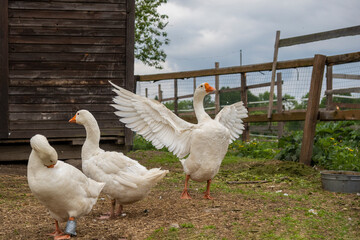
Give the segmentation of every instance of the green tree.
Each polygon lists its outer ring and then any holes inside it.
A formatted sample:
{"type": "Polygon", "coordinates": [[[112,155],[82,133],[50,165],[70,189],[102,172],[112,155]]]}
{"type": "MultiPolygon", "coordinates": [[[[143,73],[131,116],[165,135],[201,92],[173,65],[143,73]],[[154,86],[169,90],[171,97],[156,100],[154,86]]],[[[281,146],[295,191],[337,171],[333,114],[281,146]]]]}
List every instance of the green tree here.
{"type": "Polygon", "coordinates": [[[150,1],[146,0],[136,0],[135,9],[135,58],[141,61],[145,64],[159,69],[162,69],[161,63],[165,61],[167,55],[161,47],[165,44],[166,46],[171,41],[167,38],[167,34],[164,30],[168,23],[168,16],[164,14],[158,14],[158,7],[162,4],[167,2],[167,0],[154,0],[150,1]]]}
{"type": "MultiPolygon", "coordinates": [[[[236,102],[241,101],[241,95],[240,91],[232,91],[230,92],[221,92],[220,95],[220,104],[221,106],[228,105],[232,104],[236,102]]],[[[230,89],[229,87],[222,87],[221,90],[225,90],[230,89]]]]}

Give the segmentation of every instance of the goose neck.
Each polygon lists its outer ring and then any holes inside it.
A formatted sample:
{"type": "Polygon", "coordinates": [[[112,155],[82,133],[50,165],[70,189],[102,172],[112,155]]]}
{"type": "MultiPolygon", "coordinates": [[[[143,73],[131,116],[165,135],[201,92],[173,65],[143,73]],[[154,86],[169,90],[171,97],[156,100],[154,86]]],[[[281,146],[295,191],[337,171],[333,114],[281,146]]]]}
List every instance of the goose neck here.
{"type": "Polygon", "coordinates": [[[198,121],[199,122],[200,122],[206,119],[210,118],[210,117],[205,111],[204,107],[203,102],[205,95],[195,94],[194,99],[193,101],[195,114],[198,121]]]}
{"type": "Polygon", "coordinates": [[[86,160],[92,156],[93,154],[99,150],[100,132],[100,130],[96,120],[92,120],[88,122],[84,125],[84,126],[86,130],[86,139],[82,148],[82,160],[86,160]]]}

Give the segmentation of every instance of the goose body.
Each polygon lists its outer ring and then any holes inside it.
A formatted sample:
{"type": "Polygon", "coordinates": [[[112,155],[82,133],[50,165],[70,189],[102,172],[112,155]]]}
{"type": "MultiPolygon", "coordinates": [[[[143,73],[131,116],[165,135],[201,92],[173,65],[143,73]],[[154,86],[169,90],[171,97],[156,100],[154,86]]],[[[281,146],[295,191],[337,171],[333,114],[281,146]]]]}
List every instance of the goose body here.
{"type": "MultiPolygon", "coordinates": [[[[55,235],[62,235],[58,227],[58,222],[63,222],[77,218],[89,213],[96,202],[99,195],[105,184],[93,180],[87,177],[78,169],[68,164],[58,160],[57,152],[50,145],[45,137],[41,135],[36,135],[31,138],[30,142],[32,149],[29,159],[27,170],[28,183],[31,190],[34,195],[49,211],[51,216],[55,219],[56,227],[55,235]]],[[[57,236],[57,239],[65,239],[70,236],[57,236]]],[[[75,235],[74,233],[70,233],[71,235],[75,235]]]]}
{"type": "Polygon", "coordinates": [[[117,110],[115,113],[126,126],[141,135],[159,149],[166,147],[173,153],[179,157],[186,175],[185,187],[181,198],[190,199],[187,189],[188,180],[190,179],[197,181],[207,181],[207,189],[204,197],[210,199],[210,184],[212,179],[218,172],[222,161],[228,149],[228,145],[240,135],[244,128],[242,119],[247,117],[247,111],[242,102],[238,102],[223,108],[213,120],[205,111],[203,105],[203,99],[209,93],[216,90],[207,83],[200,84],[195,90],[193,99],[194,109],[198,123],[194,124],[184,121],[173,113],[162,104],[157,101],[148,99],[144,97],[137,95],[110,82],[114,86],[114,91],[117,95],[113,100],[115,104],[111,105],[117,110]]]}
{"type": "Polygon", "coordinates": [[[86,139],[82,148],[81,159],[82,157],[82,169],[85,175],[97,181],[101,181],[106,183],[103,192],[111,198],[112,202],[112,206],[109,217],[112,218],[116,215],[120,215],[122,211],[122,205],[126,204],[130,204],[140,200],[146,197],[153,186],[165,176],[168,171],[157,168],[151,169],[149,170],[134,160],[126,156],[122,152],[105,151],[99,147],[100,135],[100,130],[96,120],[92,114],[86,110],[79,110],[70,121],[84,126],[86,130],[86,139]],[[114,212],[115,204],[119,203],[119,208],[116,214],[114,212]]]}

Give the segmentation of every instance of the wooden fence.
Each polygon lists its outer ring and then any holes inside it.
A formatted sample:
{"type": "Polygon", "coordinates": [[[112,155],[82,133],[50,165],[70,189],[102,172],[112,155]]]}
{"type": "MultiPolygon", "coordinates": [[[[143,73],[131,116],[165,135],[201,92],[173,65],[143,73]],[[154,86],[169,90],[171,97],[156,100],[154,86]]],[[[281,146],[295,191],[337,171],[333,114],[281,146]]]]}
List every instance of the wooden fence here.
{"type": "MultiPolygon", "coordinates": [[[[247,89],[270,86],[270,96],[267,114],[251,115],[244,120],[245,124],[245,130],[242,137],[245,141],[249,139],[249,130],[248,123],[255,122],[273,122],[296,121],[305,120],[304,127],[304,132],[300,156],[300,162],[305,164],[310,165],[316,124],[318,120],[322,121],[337,120],[360,120],[360,107],[358,104],[354,105],[341,105],[358,109],[347,110],[333,109],[332,94],[360,92],[360,87],[332,90],[332,84],[333,78],[344,76],[332,74],[332,66],[335,65],[360,61],[360,52],[356,52],[332,56],[316,55],[312,58],[300,59],[289,61],[278,61],[277,59],[279,48],[340,37],[348,36],[352,36],[360,34],[360,26],[352,27],[284,39],[280,39],[280,31],[276,32],[274,48],[273,62],[267,63],[223,68],[219,68],[218,64],[212,69],[190,71],[137,76],[137,81],[153,81],[174,79],[174,88],[176,92],[173,99],[162,99],[161,89],[159,89],[159,97],[160,101],[169,100],[174,100],[177,106],[177,102],[180,98],[177,93],[177,79],[193,78],[207,76],[215,76],[215,114],[220,110],[219,97],[220,91],[218,87],[219,75],[234,74],[241,74],[241,85],[240,89],[232,89],[241,91],[242,100],[247,107],[247,89]],[[281,75],[277,75],[278,79],[276,83],[276,70],[282,69],[297,68],[300,67],[313,67],[307,107],[306,112],[302,111],[283,111],[280,98],[282,98],[281,83],[281,75]],[[270,83],[251,85],[247,85],[246,80],[246,73],[255,72],[271,70],[272,74],[270,83]],[[326,92],[328,105],[325,111],[319,111],[319,105],[325,66],[327,66],[327,88],[326,92]],[[278,87],[278,105],[276,109],[276,113],[273,113],[273,100],[275,83],[278,87]]],[[[345,76],[352,79],[358,79],[358,76],[345,76]]]]}
{"type": "MultiPolygon", "coordinates": [[[[275,81],[277,88],[277,106],[272,108],[275,112],[269,118],[267,114],[261,114],[251,115],[252,110],[265,110],[269,107],[257,108],[249,108],[250,114],[248,118],[244,119],[246,129],[242,137],[244,141],[249,139],[249,130],[248,123],[261,122],[270,122],[305,121],[310,128],[314,128],[316,121],[360,120],[360,105],[346,105],[349,107],[358,109],[343,110],[333,109],[334,103],[331,101],[327,108],[319,110],[320,94],[325,66],[327,64],[327,88],[326,95],[331,99],[331,95],[346,92],[359,92],[360,88],[353,88],[337,90],[332,88],[332,82],[334,78],[342,77],[343,75],[331,74],[332,66],[342,64],[360,61],[360,51],[351,53],[331,56],[316,55],[312,58],[309,58],[277,62],[277,69],[286,69],[304,67],[313,67],[309,96],[308,107],[307,111],[284,111],[282,105],[282,84],[281,73],[277,73],[277,81],[275,81]]],[[[231,74],[241,74],[241,87],[223,90],[217,90],[214,94],[219,96],[222,92],[233,91],[240,91],[242,100],[247,107],[248,105],[246,93],[249,89],[271,86],[271,82],[251,85],[247,85],[246,74],[251,72],[272,71],[272,63],[267,63],[232,67],[218,68],[181,72],[155,74],[153,75],[144,75],[136,76],[137,81],[147,81],[168,80],[174,82],[174,97],[170,98],[162,98],[161,84],[159,87],[159,101],[173,101],[177,103],[178,100],[192,97],[193,94],[179,96],[177,84],[179,79],[194,78],[194,84],[197,77],[226,75],[231,74]]],[[[181,114],[182,118],[192,122],[196,121],[192,113],[181,114]]],[[[306,164],[310,164],[309,155],[300,161],[306,164]]],[[[357,75],[344,75],[349,79],[358,79],[357,75]]],[[[314,143],[311,141],[307,141],[307,148],[314,143]]],[[[219,107],[215,107],[214,115],[218,112],[219,107]]],[[[314,139],[312,134],[304,137],[314,139]]],[[[179,110],[175,107],[175,114],[179,110]]],[[[304,129],[307,132],[315,132],[304,129]]],[[[214,81],[219,81],[217,77],[214,81]]],[[[215,104],[219,104],[217,99],[215,104]]]]}

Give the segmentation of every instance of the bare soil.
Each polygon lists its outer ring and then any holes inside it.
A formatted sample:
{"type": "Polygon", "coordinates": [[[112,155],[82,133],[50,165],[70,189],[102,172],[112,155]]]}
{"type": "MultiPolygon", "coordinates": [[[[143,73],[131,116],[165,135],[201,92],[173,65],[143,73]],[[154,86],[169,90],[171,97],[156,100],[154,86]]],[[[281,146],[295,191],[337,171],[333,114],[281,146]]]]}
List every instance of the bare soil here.
{"type": "MultiPolygon", "coordinates": [[[[190,200],[183,200],[179,199],[183,186],[184,177],[180,163],[166,164],[161,167],[171,171],[152,191],[148,197],[141,201],[124,207],[126,215],[113,220],[99,220],[98,217],[109,210],[110,201],[102,194],[90,214],[77,220],[77,239],[104,239],[108,240],[117,239],[268,239],[264,231],[282,236],[282,232],[288,231],[288,225],[284,224],[284,218],[289,215],[297,221],[301,222],[303,216],[307,214],[308,210],[314,208],[313,203],[283,196],[284,192],[292,196],[305,195],[304,200],[308,197],[328,200],[322,205],[318,206],[318,210],[335,214],[341,212],[345,219],[350,218],[354,221],[348,226],[346,235],[343,239],[357,239],[352,237],[359,236],[360,210],[359,197],[355,194],[336,194],[322,191],[320,183],[315,189],[293,189],[291,181],[266,182],[257,184],[237,184],[229,185],[229,191],[222,189],[217,185],[227,180],[230,172],[239,171],[244,168],[256,169],[257,164],[248,163],[225,166],[213,182],[212,196],[215,200],[206,200],[202,198],[206,183],[200,183],[190,182],[190,195],[194,198],[190,200]],[[282,192],[278,199],[271,196],[276,192],[282,192]],[[260,193],[254,195],[249,192],[260,193]]],[[[0,239],[53,239],[45,234],[54,231],[54,223],[47,211],[32,194],[27,184],[25,163],[0,165],[0,239]]],[[[329,224],[314,229],[316,235],[331,237],[333,227],[329,224]]],[[[143,165],[154,168],[156,164],[143,159],[141,154],[134,153],[132,157],[137,158],[143,165]]],[[[306,227],[299,226],[295,228],[305,239],[312,235],[306,227]]],[[[266,164],[279,165],[275,160],[266,164]]],[[[61,223],[61,228],[65,228],[65,223],[61,223]]],[[[291,239],[289,238],[269,238],[273,239],[291,239]]],[[[327,239],[316,237],[312,239],[327,239]]],[[[80,164],[75,161],[74,165],[80,164]]]]}

